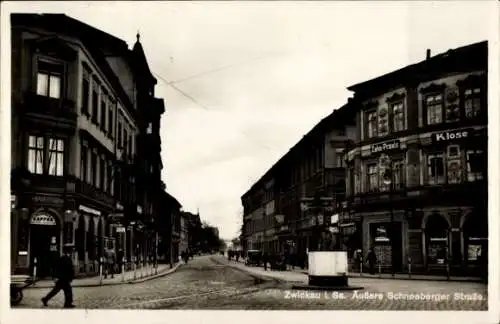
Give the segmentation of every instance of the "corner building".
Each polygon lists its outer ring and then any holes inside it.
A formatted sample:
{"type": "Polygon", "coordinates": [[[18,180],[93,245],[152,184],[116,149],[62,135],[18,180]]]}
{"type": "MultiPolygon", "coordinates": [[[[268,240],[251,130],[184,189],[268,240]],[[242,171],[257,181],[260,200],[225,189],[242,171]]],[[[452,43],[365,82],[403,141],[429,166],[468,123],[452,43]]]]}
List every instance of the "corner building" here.
{"type": "MultiPolygon", "coordinates": [[[[144,205],[143,196],[137,197],[137,180],[145,175],[138,171],[137,139],[142,129],[139,117],[147,110],[156,110],[158,120],[164,104],[150,99],[149,106],[138,102],[138,92],[142,98],[145,85],[151,99],[154,81],[138,79],[138,75],[147,75],[145,69],[147,65],[136,44],[132,52],[122,40],[62,14],[11,14],[12,49],[11,218],[11,272],[32,274],[36,264],[38,278],[53,275],[53,266],[65,246],[74,247],[73,260],[77,274],[97,274],[99,267],[99,260],[106,249],[123,251],[128,262],[143,251],[144,240],[139,240],[143,226],[137,226],[152,214],[150,204],[144,205]]],[[[138,159],[152,161],[141,154],[138,159]]]]}
{"type": "Polygon", "coordinates": [[[487,176],[487,41],[455,49],[432,57],[428,49],[426,60],[368,81],[350,87],[357,104],[356,120],[359,140],[349,148],[347,156],[347,199],[341,222],[355,224],[365,255],[374,246],[383,271],[407,272],[410,260],[413,272],[459,275],[477,275],[486,262],[488,245],[487,176]]]}

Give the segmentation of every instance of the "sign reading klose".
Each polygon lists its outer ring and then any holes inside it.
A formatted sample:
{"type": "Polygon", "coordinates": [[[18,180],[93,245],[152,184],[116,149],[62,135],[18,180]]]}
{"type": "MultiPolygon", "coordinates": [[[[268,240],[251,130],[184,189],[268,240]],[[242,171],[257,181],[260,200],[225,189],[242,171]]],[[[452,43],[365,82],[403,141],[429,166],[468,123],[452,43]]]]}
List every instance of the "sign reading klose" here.
{"type": "Polygon", "coordinates": [[[400,141],[398,140],[393,140],[393,141],[375,144],[374,143],[371,147],[371,152],[374,153],[382,152],[390,150],[399,149],[400,147],[400,141]]]}
{"type": "Polygon", "coordinates": [[[471,134],[471,130],[461,130],[457,131],[448,131],[436,133],[433,134],[433,139],[437,142],[442,141],[446,141],[451,140],[468,138],[471,134]]]}

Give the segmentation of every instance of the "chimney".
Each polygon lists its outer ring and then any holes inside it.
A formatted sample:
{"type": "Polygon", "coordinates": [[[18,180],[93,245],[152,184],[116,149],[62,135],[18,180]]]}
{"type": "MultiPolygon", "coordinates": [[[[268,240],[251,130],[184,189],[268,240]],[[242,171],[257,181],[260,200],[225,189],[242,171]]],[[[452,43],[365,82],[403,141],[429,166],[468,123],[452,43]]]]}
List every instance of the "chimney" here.
{"type": "Polygon", "coordinates": [[[431,55],[431,51],[432,50],[428,49],[426,51],[426,60],[430,59],[431,55]]]}

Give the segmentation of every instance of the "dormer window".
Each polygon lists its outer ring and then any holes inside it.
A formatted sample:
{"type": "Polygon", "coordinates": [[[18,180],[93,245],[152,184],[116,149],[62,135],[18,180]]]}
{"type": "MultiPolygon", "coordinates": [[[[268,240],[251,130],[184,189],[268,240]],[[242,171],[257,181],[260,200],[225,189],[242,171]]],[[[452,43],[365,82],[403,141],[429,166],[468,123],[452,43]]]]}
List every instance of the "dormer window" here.
{"type": "Polygon", "coordinates": [[[38,69],[37,74],[36,87],[37,85],[37,95],[44,96],[56,99],[60,99],[62,91],[61,90],[63,70],[63,65],[61,64],[50,63],[39,59],[37,66],[38,69]]]}

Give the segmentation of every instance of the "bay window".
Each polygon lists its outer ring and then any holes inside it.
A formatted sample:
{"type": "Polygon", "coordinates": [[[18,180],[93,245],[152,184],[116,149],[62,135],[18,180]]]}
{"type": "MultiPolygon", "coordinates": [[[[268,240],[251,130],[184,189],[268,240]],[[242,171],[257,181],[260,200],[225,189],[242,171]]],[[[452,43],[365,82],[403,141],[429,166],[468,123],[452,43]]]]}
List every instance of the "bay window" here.
{"type": "Polygon", "coordinates": [[[31,173],[38,174],[43,174],[44,152],[44,138],[40,136],[31,136],[30,134],[28,142],[28,169],[31,173]]]}
{"type": "Polygon", "coordinates": [[[57,139],[49,138],[49,154],[48,158],[49,170],[48,169],[49,175],[62,176],[64,172],[64,141],[61,139],[57,139]]]}
{"type": "Polygon", "coordinates": [[[439,124],[443,122],[443,102],[441,94],[436,94],[434,95],[430,95],[425,98],[425,105],[427,116],[427,125],[432,125],[439,124]]]}
{"type": "Polygon", "coordinates": [[[482,180],[487,169],[487,161],[483,150],[466,150],[467,166],[467,180],[470,181],[482,180]]]}
{"type": "Polygon", "coordinates": [[[481,110],[481,89],[477,87],[473,88],[471,88],[465,89],[464,94],[464,104],[465,114],[466,118],[472,118],[476,117],[480,114],[481,110]]]}
{"type": "Polygon", "coordinates": [[[376,136],[377,134],[377,115],[376,111],[372,111],[367,113],[367,132],[368,138],[371,138],[376,136]]]}
{"type": "Polygon", "coordinates": [[[60,138],[47,138],[43,136],[28,135],[28,142],[27,167],[31,173],[38,174],[46,174],[56,176],[64,176],[64,161],[65,149],[64,140],[60,138]]]}
{"type": "Polygon", "coordinates": [[[368,165],[367,166],[367,179],[368,177],[367,186],[368,186],[367,191],[370,192],[376,191],[378,188],[378,182],[377,165],[375,164],[370,164],[368,165]]]}
{"type": "Polygon", "coordinates": [[[432,185],[437,184],[441,184],[445,183],[445,162],[443,153],[430,153],[427,158],[428,176],[428,183],[432,185]]]}
{"type": "Polygon", "coordinates": [[[62,82],[61,82],[63,71],[63,66],[60,64],[55,64],[40,60],[37,64],[38,71],[37,72],[37,77],[36,84],[37,90],[37,95],[48,97],[56,99],[61,99],[61,88],[62,82]]]}

